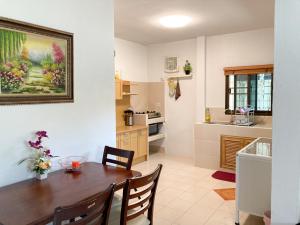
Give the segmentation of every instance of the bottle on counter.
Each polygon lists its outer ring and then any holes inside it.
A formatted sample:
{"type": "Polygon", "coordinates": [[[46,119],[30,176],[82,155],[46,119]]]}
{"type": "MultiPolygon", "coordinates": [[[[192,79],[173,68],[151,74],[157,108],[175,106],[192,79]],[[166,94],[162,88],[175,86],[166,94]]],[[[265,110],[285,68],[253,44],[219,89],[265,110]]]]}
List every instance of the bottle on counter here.
{"type": "Polygon", "coordinates": [[[209,108],[206,108],[205,111],[205,121],[206,123],[210,123],[211,121],[211,117],[209,108]]]}
{"type": "Polygon", "coordinates": [[[134,125],[133,118],[134,110],[133,112],[132,108],[128,108],[128,109],[124,111],[124,114],[125,126],[132,126],[134,125]]]}

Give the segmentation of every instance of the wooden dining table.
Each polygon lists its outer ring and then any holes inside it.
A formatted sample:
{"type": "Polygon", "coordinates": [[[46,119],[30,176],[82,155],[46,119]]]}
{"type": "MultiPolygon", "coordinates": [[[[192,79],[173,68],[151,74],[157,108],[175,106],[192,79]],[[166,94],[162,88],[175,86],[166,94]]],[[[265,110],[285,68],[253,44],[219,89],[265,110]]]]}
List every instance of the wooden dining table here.
{"type": "Polygon", "coordinates": [[[0,188],[0,224],[7,225],[43,225],[52,221],[54,213],[55,207],[70,205],[78,202],[95,194],[105,190],[110,184],[115,183],[118,190],[121,189],[125,183],[126,179],[142,175],[138,172],[117,167],[103,165],[100,163],[90,162],[82,163],[81,172],[79,173],[68,173],[64,170],[60,170],[50,173],[47,179],[41,181],[34,178],[0,188]]]}

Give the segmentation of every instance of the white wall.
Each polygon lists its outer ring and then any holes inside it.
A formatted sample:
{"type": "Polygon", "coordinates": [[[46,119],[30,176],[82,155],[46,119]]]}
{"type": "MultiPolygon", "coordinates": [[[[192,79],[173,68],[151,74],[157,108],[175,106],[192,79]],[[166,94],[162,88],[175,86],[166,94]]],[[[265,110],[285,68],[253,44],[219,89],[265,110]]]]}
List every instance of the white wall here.
{"type": "Polygon", "coordinates": [[[54,0],[50,1],[30,0],[25,1],[13,0],[0,0],[0,15],[9,18],[33,23],[74,33],[74,62],[75,104],[54,104],[32,105],[0,106],[0,141],[1,145],[0,152],[0,186],[15,182],[32,176],[25,169],[26,165],[17,166],[17,162],[28,154],[25,141],[32,137],[32,132],[43,129],[49,132],[50,137],[48,144],[55,155],[63,156],[78,155],[88,155],[90,160],[101,160],[103,145],[115,145],[115,115],[113,54],[113,6],[111,0],[91,0],[87,1],[75,0],[54,0]]]}
{"type": "Polygon", "coordinates": [[[147,47],[143,45],[134,42],[123,40],[124,39],[115,38],[115,54],[116,52],[115,61],[115,70],[119,70],[121,73],[121,78],[124,80],[129,80],[134,81],[145,82],[148,80],[147,73],[147,47]]]}
{"type": "Polygon", "coordinates": [[[300,25],[300,4],[299,0],[276,0],[275,19],[275,66],[274,87],[273,120],[273,148],[272,171],[272,225],[288,225],[300,222],[300,153],[299,149],[300,129],[300,109],[299,100],[300,78],[300,69],[299,65],[300,59],[299,55],[300,49],[300,30],[295,28],[300,25]]]}
{"type": "Polygon", "coordinates": [[[196,75],[197,73],[196,80],[196,101],[195,106],[196,104],[196,109],[195,122],[203,122],[205,119],[206,98],[206,39],[208,39],[204,36],[199,36],[201,37],[197,37],[197,47],[196,51],[197,59],[197,66],[196,75]]]}
{"type": "MultiPolygon", "coordinates": [[[[193,127],[195,120],[195,111],[196,93],[195,89],[196,85],[195,79],[196,74],[195,72],[192,79],[180,79],[181,96],[176,102],[174,98],[169,97],[168,92],[167,80],[165,83],[165,105],[166,127],[167,138],[166,141],[166,148],[168,153],[188,157],[193,157],[193,127]]],[[[183,66],[186,59],[188,59],[193,67],[194,71],[196,71],[196,50],[197,44],[196,39],[187,40],[163,44],[152,45],[148,46],[148,79],[153,82],[160,81],[164,76],[164,61],[166,56],[178,56],[180,60],[179,65],[183,66]]],[[[182,67],[180,69],[181,74],[183,74],[182,67]]]]}
{"type": "Polygon", "coordinates": [[[265,64],[272,64],[274,55],[274,30],[271,28],[267,29],[258,30],[236,33],[221,35],[207,37],[206,54],[206,107],[218,107],[225,108],[225,78],[223,68],[230,66],[241,66],[265,64]]]}

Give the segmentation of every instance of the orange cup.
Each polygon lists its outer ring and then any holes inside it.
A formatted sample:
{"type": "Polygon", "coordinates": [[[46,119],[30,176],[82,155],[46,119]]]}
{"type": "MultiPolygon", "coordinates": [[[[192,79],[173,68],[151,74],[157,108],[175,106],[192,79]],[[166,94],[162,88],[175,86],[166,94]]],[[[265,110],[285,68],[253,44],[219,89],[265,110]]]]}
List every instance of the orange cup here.
{"type": "Polygon", "coordinates": [[[78,161],[72,161],[72,169],[79,169],[80,167],[80,162],[78,161]]]}

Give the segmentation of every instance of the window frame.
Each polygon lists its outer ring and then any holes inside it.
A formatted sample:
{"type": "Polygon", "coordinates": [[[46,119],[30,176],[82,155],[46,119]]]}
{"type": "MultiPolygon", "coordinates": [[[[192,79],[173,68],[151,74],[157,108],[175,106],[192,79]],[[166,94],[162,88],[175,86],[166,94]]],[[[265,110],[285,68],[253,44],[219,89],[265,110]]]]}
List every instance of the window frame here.
{"type": "MultiPolygon", "coordinates": [[[[242,74],[234,73],[235,74],[230,74],[234,76],[234,109],[236,109],[236,97],[237,93],[236,91],[237,87],[236,82],[237,79],[235,78],[239,75],[242,75],[247,76],[247,104],[250,105],[251,99],[251,94],[250,90],[251,86],[251,78],[252,76],[256,76],[256,84],[257,82],[257,75],[261,73],[246,74],[242,74]]],[[[255,115],[266,116],[272,116],[273,106],[273,72],[267,72],[271,74],[271,111],[257,111],[257,84],[256,87],[256,99],[255,112],[254,110],[255,115]]],[[[229,89],[229,76],[231,75],[226,75],[225,78],[225,109],[229,109],[229,100],[230,96],[229,89]]],[[[224,114],[229,115],[233,113],[235,111],[233,110],[226,110],[224,114]]]]}

